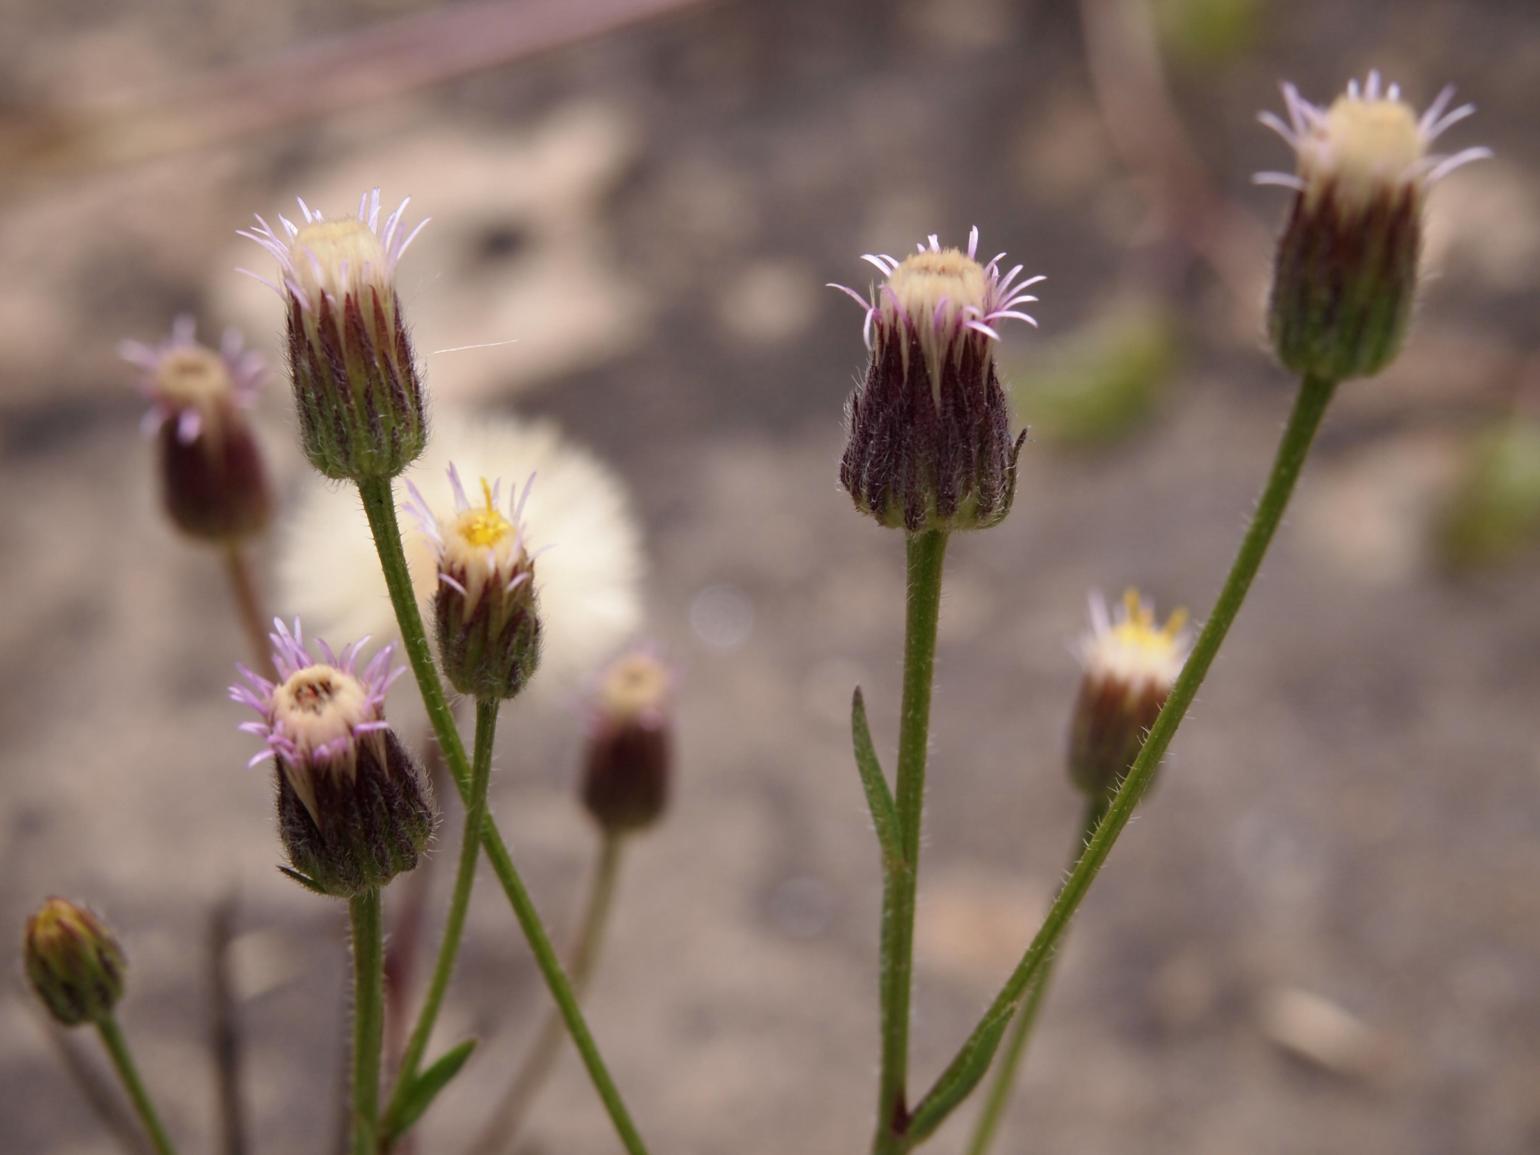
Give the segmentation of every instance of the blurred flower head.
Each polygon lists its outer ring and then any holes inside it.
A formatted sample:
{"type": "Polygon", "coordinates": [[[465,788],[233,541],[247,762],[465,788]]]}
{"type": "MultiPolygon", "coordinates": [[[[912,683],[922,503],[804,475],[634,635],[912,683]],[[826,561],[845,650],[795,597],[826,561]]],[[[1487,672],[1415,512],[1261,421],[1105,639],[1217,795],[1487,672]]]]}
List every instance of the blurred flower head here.
{"type": "Polygon", "coordinates": [[[1105,797],[1114,791],[1140,750],[1185,663],[1191,645],[1185,610],[1174,611],[1163,626],[1156,623],[1154,609],[1131,588],[1112,612],[1098,594],[1090,599],[1091,630],[1083,637],[1078,648],[1084,671],[1071,723],[1068,760],[1072,781],[1092,797],[1105,797]]]}
{"type": "Polygon", "coordinates": [[[652,646],[642,645],[630,648],[605,665],[593,682],[590,697],[590,725],[584,760],[582,796],[585,806],[604,831],[616,834],[642,829],[656,822],[666,807],[671,783],[673,753],[672,726],[674,674],[652,646]]]}
{"type": "Polygon", "coordinates": [[[197,342],[195,319],[185,314],[175,318],[169,337],[151,346],[127,339],[119,344],[119,354],[139,371],[137,386],[150,403],[141,427],[157,441],[163,505],[174,525],[191,536],[207,540],[230,540],[254,534],[266,526],[271,514],[271,497],[261,450],[248,414],[266,370],[259,354],[245,348],[239,332],[228,328],[217,351],[197,342]]]}
{"type": "Polygon", "coordinates": [[[852,297],[865,311],[863,335],[871,355],[867,372],[847,403],[848,444],[841,466],[841,480],[859,509],[886,525],[910,530],[975,528],[995,524],[1007,514],[1014,491],[1016,458],[1021,442],[1010,437],[1008,406],[997,375],[993,348],[1001,321],[1012,319],[1037,324],[1021,307],[1037,299],[1025,290],[1044,278],[1019,279],[1022,265],[1001,273],[1002,253],[983,264],[977,259],[978,231],[973,229],[966,252],[942,247],[936,234],[903,261],[881,253],[864,256],[886,279],[866,296],[844,285],[831,285],[852,297]]]}
{"type": "Polygon", "coordinates": [[[1290,84],[1283,87],[1288,121],[1266,111],[1259,118],[1296,150],[1296,173],[1259,173],[1256,181],[1296,189],[1294,205],[1278,246],[1268,317],[1269,334],[1281,362],[1293,372],[1334,382],[1378,372],[1395,357],[1404,339],[1416,291],[1422,232],[1422,211],[1428,187],[1462,165],[1492,154],[1479,146],[1448,155],[1431,152],[1436,139],[1475,110],[1471,104],[1449,109],[1454,90],[1448,86],[1420,117],[1401,98],[1397,84],[1382,87],[1378,73],[1371,73],[1362,87],[1355,81],[1325,110],[1304,100],[1290,84]]]}
{"type": "Polygon", "coordinates": [[[125,956],[113,934],[90,910],[61,898],[50,898],[28,919],[24,939],[24,965],[30,985],[54,1019],[62,1025],[73,1026],[107,1017],[121,997],[124,989],[125,956]]]}
{"type": "MultiPolygon", "coordinates": [[[[591,455],[567,442],[552,423],[444,408],[435,414],[434,434],[422,458],[406,472],[424,498],[417,519],[403,519],[403,543],[424,618],[433,618],[433,602],[440,587],[437,546],[419,524],[425,511],[441,526],[458,517],[452,488],[442,481],[452,461],[464,477],[539,477],[518,511],[521,539],[539,543],[542,550],[535,585],[541,616],[541,676],[532,683],[533,692],[570,691],[602,659],[634,632],[640,619],[640,583],[643,567],[640,537],[627,493],[611,472],[591,455]]],[[[355,493],[314,480],[306,488],[281,540],[278,559],[279,601],[328,635],[394,638],[397,628],[369,529],[355,493]]]]}
{"type": "Polygon", "coordinates": [[[394,282],[396,265],[427,219],[408,231],[403,220],[409,197],[382,221],[378,188],[361,197],[355,218],[328,219],[299,199],[301,225],[279,214],[276,229],[258,214],[254,228],[237,232],[261,246],[278,261],[277,281],[249,270],[240,270],[272,288],[287,305],[289,361],[302,441],[311,463],[327,477],[357,480],[394,476],[421,452],[426,435],[423,395],[394,282]]]}
{"type": "Polygon", "coordinates": [[[1455,89],[1447,85],[1421,116],[1402,100],[1398,84],[1382,85],[1379,73],[1371,71],[1363,86],[1353,80],[1326,109],[1305,100],[1291,83],[1282,85],[1288,121],[1267,110],[1259,114],[1259,121],[1279,134],[1296,151],[1297,173],[1263,172],[1255,178],[1257,182],[1294,188],[1313,201],[1329,196],[1340,214],[1350,217],[1369,209],[1377,199],[1409,193],[1419,198],[1426,188],[1463,165],[1492,155],[1486,147],[1467,148],[1451,155],[1433,153],[1432,146],[1447,129],[1476,112],[1470,103],[1450,109],[1455,89]]]}
{"type": "Polygon", "coordinates": [[[444,672],[456,690],[480,700],[513,698],[526,685],[538,664],[541,632],[533,584],[534,562],[521,527],[522,510],[533,487],[533,475],[526,484],[521,498],[511,487],[505,515],[499,507],[501,483],[481,479],[481,504],[470,502],[454,464],[447,471],[453,502],[452,516],[440,517],[412,480],[407,480],[408,506],[421,531],[436,547],[438,587],[433,600],[435,630],[444,672]]]}

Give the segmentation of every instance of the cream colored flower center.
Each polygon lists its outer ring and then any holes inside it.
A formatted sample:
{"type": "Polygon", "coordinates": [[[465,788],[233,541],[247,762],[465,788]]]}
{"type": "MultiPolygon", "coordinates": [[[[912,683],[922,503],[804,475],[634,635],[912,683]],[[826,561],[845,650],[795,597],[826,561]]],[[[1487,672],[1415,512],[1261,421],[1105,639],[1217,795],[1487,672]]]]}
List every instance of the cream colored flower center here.
{"type": "Polygon", "coordinates": [[[1362,100],[1343,95],[1329,107],[1323,123],[1310,130],[1301,144],[1301,174],[1312,183],[1329,180],[1342,203],[1349,208],[1363,208],[1371,198],[1404,181],[1424,154],[1425,146],[1416,116],[1409,106],[1398,100],[1362,100]]]}
{"type": "Polygon", "coordinates": [[[184,346],[171,349],[161,357],[155,368],[154,379],[155,388],[172,406],[208,409],[231,395],[233,384],[225,363],[216,353],[200,346],[184,346]]]}
{"type": "Polygon", "coordinates": [[[945,303],[941,316],[953,319],[964,306],[974,306],[982,313],[987,291],[987,279],[982,265],[956,249],[946,249],[938,252],[929,250],[909,255],[888,278],[887,285],[907,314],[924,330],[936,318],[938,309],[945,303]]]}
{"type": "Polygon", "coordinates": [[[290,248],[296,280],[309,297],[311,306],[318,307],[323,293],[340,303],[348,293],[358,294],[363,287],[371,284],[384,294],[388,289],[390,266],[378,236],[361,221],[350,218],[337,220],[318,220],[304,226],[292,240],[290,248]]]}
{"type": "Polygon", "coordinates": [[[354,727],[373,719],[365,687],[357,678],[329,665],[317,664],[298,670],[275,689],[273,697],[274,720],[281,724],[283,732],[306,752],[343,738],[351,738],[354,727]]]}
{"type": "Polygon", "coordinates": [[[624,720],[634,719],[648,712],[660,709],[667,697],[670,679],[666,666],[647,654],[637,653],[628,655],[614,662],[606,671],[600,683],[598,697],[605,715],[624,720]]]}

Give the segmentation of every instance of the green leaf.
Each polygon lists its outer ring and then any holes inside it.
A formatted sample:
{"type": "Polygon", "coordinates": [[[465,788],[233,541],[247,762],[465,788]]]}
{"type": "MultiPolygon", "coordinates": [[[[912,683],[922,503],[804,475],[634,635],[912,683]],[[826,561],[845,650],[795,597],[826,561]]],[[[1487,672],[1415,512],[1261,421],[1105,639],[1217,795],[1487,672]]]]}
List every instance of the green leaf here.
{"type": "Polygon", "coordinates": [[[468,1039],[447,1052],[418,1076],[413,1082],[409,1090],[402,1098],[395,1118],[386,1122],[387,1138],[393,1139],[408,1130],[424,1113],[437,1095],[462,1068],[477,1045],[477,1039],[468,1039]]]}
{"type": "Polygon", "coordinates": [[[960,1053],[918,1105],[913,1113],[906,1135],[910,1144],[917,1144],[930,1136],[951,1113],[959,1105],[972,1093],[989,1069],[1003,1035],[1013,1016],[1007,1014],[987,1028],[960,1053]]]}
{"type": "Polygon", "coordinates": [[[880,845],[885,869],[890,872],[905,868],[904,859],[893,798],[875,749],[869,728],[861,690],[858,686],[854,691],[852,705],[852,728],[855,757],[880,845]]]}

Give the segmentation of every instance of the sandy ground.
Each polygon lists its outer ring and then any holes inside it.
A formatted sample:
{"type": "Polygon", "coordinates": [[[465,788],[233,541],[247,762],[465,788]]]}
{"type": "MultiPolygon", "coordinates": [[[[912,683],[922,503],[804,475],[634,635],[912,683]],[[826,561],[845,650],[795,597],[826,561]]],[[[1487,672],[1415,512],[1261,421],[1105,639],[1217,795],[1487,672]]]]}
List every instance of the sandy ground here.
{"type": "MultiPolygon", "coordinates": [[[[277,347],[273,300],[230,270],[252,256],[231,230],[299,191],[331,207],[378,182],[436,217],[402,271],[420,349],[518,337],[519,345],[429,358],[438,396],[557,418],[633,487],[651,555],[649,626],[682,668],[677,803],[664,826],[635,843],[591,1011],[596,1033],[656,1153],[844,1153],[865,1149],[875,1077],[878,862],[848,749],[848,693],[860,682],[889,759],[896,725],[903,587],[901,540],[857,518],[834,482],[842,400],[861,358],[857,311],[821,284],[865,277],[856,256],[971,225],[1049,277],[1035,334],[1008,336],[1011,372],[1030,377],[1041,348],[1088,318],[1157,251],[1140,187],[1125,177],[1094,114],[1073,13],[1049,4],[720,4],[580,48],[229,144],[13,191],[0,214],[0,542],[0,926],[14,929],[48,892],[90,899],[123,931],[134,967],[124,1018],[185,1150],[213,1149],[202,939],[211,904],[231,887],[240,893],[239,973],[259,1150],[327,1151],[345,1000],[339,911],[278,877],[268,790],[222,692],[241,645],[214,562],[161,523],[116,340],[154,335],[179,308],[277,347]]],[[[1277,6],[1247,60],[1176,88],[1202,155],[1225,193],[1271,222],[1284,200],[1246,177],[1287,157],[1250,119],[1288,75],[1315,98],[1377,62],[1423,101],[1450,77],[1483,108],[1458,141],[1493,143],[1500,157],[1439,190],[1424,320],[1401,367],[1343,392],[1279,543],[1140,820],[1131,827],[1075,925],[1001,1152],[1520,1154],[1540,1149],[1540,619],[1536,556],[1456,582],[1430,562],[1426,531],[1466,436],[1534,339],[1540,28],[1524,4],[1391,4],[1277,6]]],[[[1078,808],[1059,766],[1087,589],[1138,583],[1165,603],[1208,604],[1261,481],[1291,390],[1255,341],[1227,336],[1225,293],[1199,268],[1161,289],[1191,320],[1178,379],[1134,438],[1098,452],[1029,444],[1011,519],[953,544],[944,607],[920,925],[915,1061],[922,1080],[943,1063],[1021,950],[1058,877],[1078,808]]],[[[0,97],[14,108],[221,66],[400,12],[404,6],[273,4],[268,16],[5,1],[0,97]]],[[[457,1151],[508,1074],[542,1007],[537,975],[494,886],[482,886],[440,1040],[482,1034],[486,1046],[427,1122],[425,1151],[457,1151]]],[[[544,912],[566,926],[593,850],[571,792],[578,739],[572,710],[549,702],[518,707],[505,727],[493,802],[544,912]]],[[[16,971],[0,992],[0,1148],[85,1155],[113,1150],[58,1069],[16,971]]],[[[568,1059],[525,1136],[525,1153],[615,1150],[580,1067],[568,1059]]],[[[280,388],[262,407],[288,491],[299,474],[280,388]]],[[[961,1150],[961,1120],[933,1148],[961,1150]]]]}

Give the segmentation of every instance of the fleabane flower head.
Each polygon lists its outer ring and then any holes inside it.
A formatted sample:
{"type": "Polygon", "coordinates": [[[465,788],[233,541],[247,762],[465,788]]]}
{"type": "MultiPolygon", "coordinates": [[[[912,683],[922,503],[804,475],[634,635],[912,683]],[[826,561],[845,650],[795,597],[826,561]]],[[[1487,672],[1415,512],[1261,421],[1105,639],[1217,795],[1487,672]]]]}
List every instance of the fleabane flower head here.
{"type": "Polygon", "coordinates": [[[1068,766],[1073,783],[1093,798],[1108,798],[1134,761],[1185,663],[1191,645],[1185,610],[1174,611],[1163,625],[1157,624],[1153,607],[1130,588],[1112,613],[1101,598],[1093,594],[1090,604],[1092,628],[1078,646],[1083,672],[1069,734],[1068,766]]]}
{"type": "Polygon", "coordinates": [[[357,481],[394,477],[421,453],[426,440],[424,398],[395,285],[396,265],[428,219],[408,230],[404,218],[410,197],[381,221],[380,191],[375,189],[361,197],[356,216],[330,219],[298,200],[300,224],[279,214],[277,229],[257,214],[255,228],[237,232],[263,247],[278,263],[277,280],[242,269],[274,290],[286,302],[288,356],[303,445],[312,464],[327,477],[357,481]]]}
{"type": "Polygon", "coordinates": [[[532,677],[540,657],[541,629],[534,583],[536,558],[529,550],[520,521],[534,481],[531,476],[521,495],[510,488],[506,515],[500,507],[501,482],[480,481],[479,502],[470,501],[453,463],[447,471],[453,502],[452,513],[441,518],[412,481],[408,480],[409,509],[436,550],[438,587],[432,605],[442,668],[455,689],[478,700],[514,698],[532,677]]]}
{"type": "Polygon", "coordinates": [[[162,500],[171,523],[189,536],[208,541],[233,541],[260,532],[270,520],[272,500],[262,453],[248,414],[266,370],[259,355],[246,348],[238,331],[227,330],[217,350],[197,342],[195,319],[186,315],[176,317],[169,336],[153,346],[129,339],[119,344],[120,355],[138,371],[137,387],[150,403],[141,425],[156,442],[162,500]]]}
{"type": "Polygon", "coordinates": [[[261,719],[239,727],[263,739],[266,748],[252,759],[252,765],[270,758],[276,763],[278,828],[296,878],[319,892],[347,898],[382,886],[396,874],[414,867],[432,832],[434,814],[430,786],[383,717],[386,691],[404,668],[390,668],[391,647],[385,646],[361,669],[358,656],[366,640],[353,643],[338,654],[323,642],[317,643],[318,657],[311,655],[297,619],[291,628],[276,620],[272,656],[278,680],[274,683],[240,666],[244,682],[230,687],[230,698],[255,710],[261,719]]]}
{"type": "Polygon", "coordinates": [[[674,672],[650,645],[640,645],[630,648],[605,665],[594,680],[589,697],[590,722],[584,757],[582,794],[583,804],[604,832],[614,835],[640,830],[655,823],[666,808],[672,778],[674,672]]]}
{"type": "MultiPolygon", "coordinates": [[[[643,560],[638,523],[626,488],[607,465],[567,439],[551,422],[438,405],[433,435],[423,457],[406,471],[440,527],[460,516],[445,472],[453,462],[463,479],[536,477],[535,487],[521,496],[520,539],[547,550],[539,555],[540,674],[524,693],[541,697],[571,695],[596,666],[632,636],[640,622],[643,560]]],[[[331,636],[396,639],[397,627],[368,526],[355,493],[310,477],[278,542],[278,601],[298,612],[313,629],[331,636]]],[[[402,540],[420,610],[427,621],[436,618],[435,601],[445,585],[439,578],[439,546],[415,516],[401,517],[402,540]]],[[[406,712],[420,709],[414,694],[401,703],[395,720],[405,730],[406,712]]],[[[416,503],[403,501],[403,513],[416,503]]]]}
{"type": "Polygon", "coordinates": [[[865,296],[843,285],[831,285],[853,297],[865,310],[864,335],[871,356],[864,378],[851,395],[846,408],[848,440],[839,475],[857,508],[885,525],[910,530],[978,528],[995,524],[1007,515],[1014,493],[1017,456],[1025,436],[1011,439],[1008,404],[998,377],[994,352],[1000,322],[1012,319],[1037,324],[1021,307],[1038,299],[1026,291],[1043,277],[1020,279],[1021,265],[1002,273],[1003,253],[982,264],[977,258],[978,230],[974,228],[966,251],[943,247],[935,234],[903,260],[881,254],[864,255],[886,278],[865,296]]]}
{"type": "Polygon", "coordinates": [[[1353,82],[1325,109],[1303,99],[1291,84],[1282,86],[1288,120],[1266,111],[1258,118],[1291,145],[1296,155],[1295,173],[1258,173],[1257,182],[1293,188],[1297,196],[1279,244],[1269,310],[1269,334],[1282,363],[1292,371],[1336,381],[1376,373],[1397,354],[1404,338],[1416,290],[1424,204],[1429,187],[1459,167],[1492,154],[1480,146],[1445,155],[1432,151],[1442,133],[1476,111],[1470,103],[1451,109],[1454,89],[1447,86],[1420,117],[1402,98],[1397,84],[1382,85],[1378,73],[1371,72],[1364,85],[1353,82]]]}

